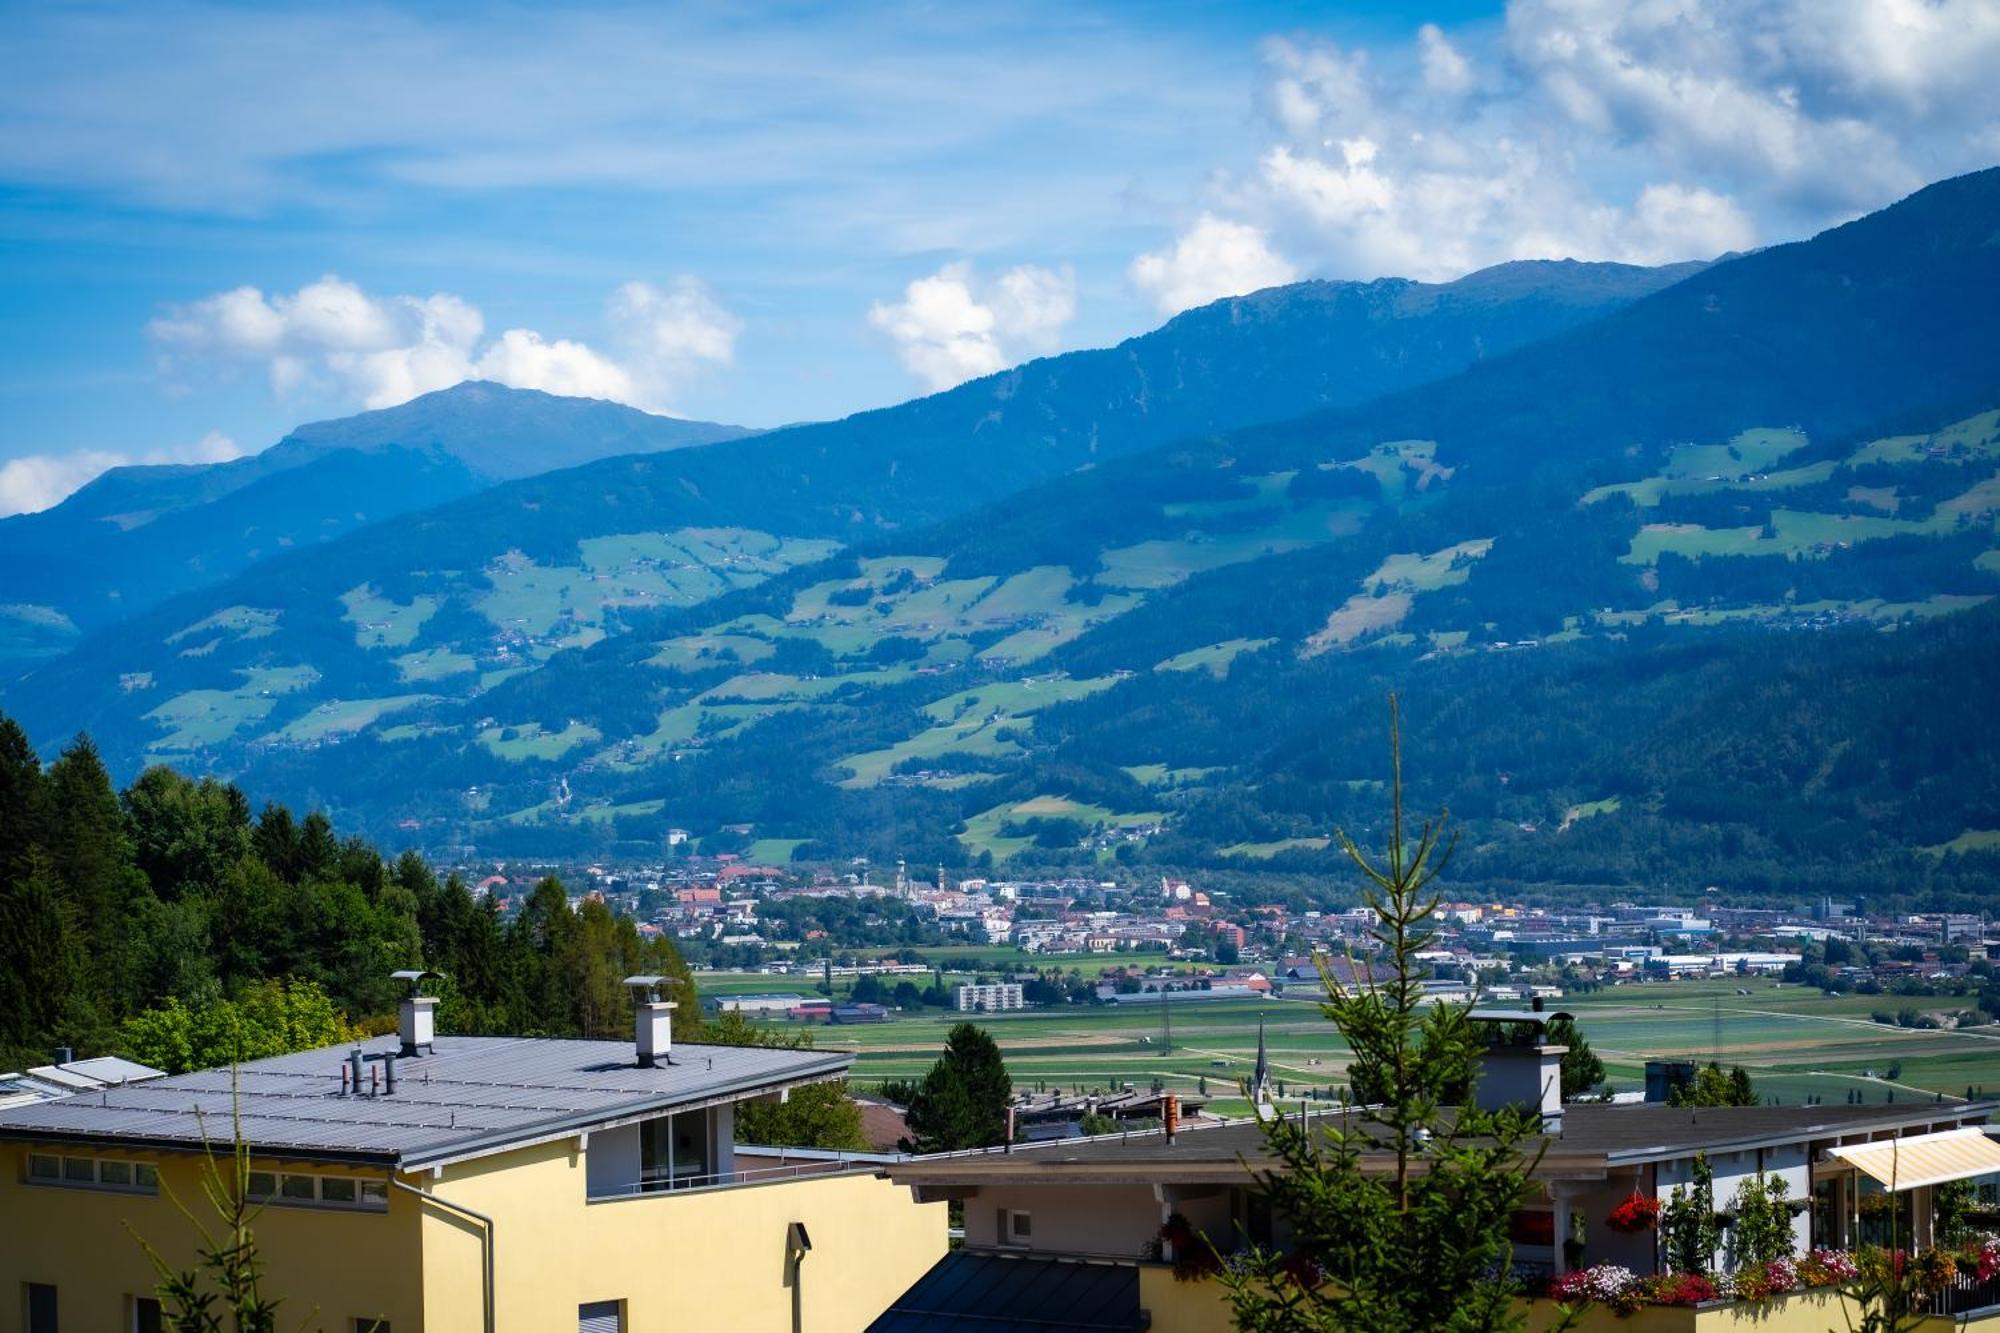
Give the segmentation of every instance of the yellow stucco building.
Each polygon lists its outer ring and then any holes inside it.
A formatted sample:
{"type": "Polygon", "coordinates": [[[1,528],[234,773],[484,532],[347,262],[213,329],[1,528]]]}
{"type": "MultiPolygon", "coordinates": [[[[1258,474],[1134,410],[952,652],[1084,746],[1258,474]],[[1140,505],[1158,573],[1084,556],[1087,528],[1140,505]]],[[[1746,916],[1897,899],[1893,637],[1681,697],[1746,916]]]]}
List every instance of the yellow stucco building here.
{"type": "MultiPolygon", "coordinates": [[[[533,1333],[667,1329],[860,1330],[946,1252],[945,1205],[918,1202],[865,1155],[778,1151],[735,1143],[735,1107],[844,1074],[847,1056],[819,1052],[671,1044],[666,1004],[640,1004],[637,1043],[431,1036],[428,1001],[406,1001],[399,1036],[254,1062],[240,1068],[233,1099],[249,1161],[265,1292],[284,1299],[279,1325],[347,1333],[533,1333]]],[[[178,1270],[195,1267],[198,1236],[176,1201],[213,1224],[202,1190],[204,1134],[216,1141],[226,1171],[233,1113],[231,1073],[211,1070],[0,1110],[0,1333],[101,1333],[159,1328],[154,1273],[140,1236],[178,1270]]]]}

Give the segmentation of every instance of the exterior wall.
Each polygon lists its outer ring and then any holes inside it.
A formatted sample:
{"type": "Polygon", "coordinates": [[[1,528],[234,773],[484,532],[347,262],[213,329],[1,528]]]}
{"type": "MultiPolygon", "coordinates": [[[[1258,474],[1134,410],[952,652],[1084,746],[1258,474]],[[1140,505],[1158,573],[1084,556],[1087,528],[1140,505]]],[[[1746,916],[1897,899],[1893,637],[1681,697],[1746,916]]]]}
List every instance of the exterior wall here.
{"type": "MultiPolygon", "coordinates": [[[[799,1267],[798,1316],[814,1333],[863,1328],[935,1263],[946,1250],[946,1205],[914,1203],[910,1190],[861,1173],[808,1176],[771,1184],[645,1195],[595,1203],[586,1202],[587,1156],[571,1139],[449,1167],[428,1185],[435,1195],[495,1219],[497,1333],[539,1333],[573,1325],[579,1303],[625,1301],[628,1330],[679,1327],[778,1329],[794,1327],[794,1297],[786,1253],[788,1224],[804,1223],[814,1247],[799,1267]]],[[[427,1208],[423,1224],[423,1329],[428,1333],[477,1333],[480,1328],[480,1240],[477,1229],[438,1208],[427,1208]]]]}
{"type": "MultiPolygon", "coordinates": [[[[1787,1197],[1794,1202],[1811,1198],[1810,1173],[1805,1144],[1758,1151],[1745,1151],[1711,1154],[1708,1159],[1713,1175],[1713,1199],[1718,1211],[1728,1211],[1742,1184],[1762,1171],[1765,1176],[1784,1178],[1788,1187],[1787,1197]]],[[[1657,1196],[1663,1203],[1670,1198],[1674,1187],[1692,1184],[1693,1158],[1662,1162],[1658,1167],[1657,1196]]],[[[1810,1244],[1810,1214],[1801,1213],[1793,1218],[1795,1250],[1804,1251],[1810,1244]]],[[[1726,1268],[1733,1266],[1725,1236],[1725,1246],[1716,1255],[1726,1268]]]]}
{"type": "MultiPolygon", "coordinates": [[[[1577,1333],[1816,1333],[1862,1327],[1863,1311],[1835,1292],[1800,1292],[1755,1304],[1732,1303],[1698,1307],[1648,1307],[1622,1318],[1604,1307],[1589,1309],[1574,1327],[1577,1333]]],[[[2000,1329],[2000,1314],[1982,1314],[1962,1321],[1942,1316],[1923,1318],[1913,1326],[1913,1333],[1944,1333],[1955,1328],[1991,1333],[2000,1329]]],[[[1529,1333],[1544,1333],[1557,1326],[1559,1317],[1554,1302],[1539,1300],[1530,1303],[1529,1333]]]]}
{"type": "Polygon", "coordinates": [[[1155,1264],[1140,1265],[1140,1307],[1151,1316],[1150,1333],[1231,1333],[1235,1326],[1224,1290],[1220,1284],[1211,1280],[1185,1282],[1176,1279],[1170,1266],[1155,1264]]]}
{"type": "MultiPolygon", "coordinates": [[[[202,1191],[203,1160],[195,1154],[124,1154],[99,1149],[77,1150],[99,1158],[123,1157],[157,1164],[161,1189],[155,1196],[25,1184],[25,1147],[0,1144],[0,1333],[19,1333],[24,1282],[55,1284],[63,1329],[115,1330],[127,1327],[129,1298],[153,1295],[157,1275],[126,1224],[157,1248],[176,1271],[195,1268],[197,1236],[174,1202],[176,1196],[207,1224],[215,1220],[202,1191]]],[[[264,1292],[282,1298],[280,1324],[345,1329],[357,1317],[385,1319],[398,1330],[419,1328],[423,1312],[417,1200],[392,1189],[386,1213],[267,1204],[255,1220],[255,1233],[266,1274],[264,1292]]],[[[314,1173],[380,1181],[384,1175],[315,1165],[314,1173]]],[[[306,1167],[260,1160],[252,1162],[256,1170],[306,1167]]]]}
{"type": "MultiPolygon", "coordinates": [[[[1646,1307],[1626,1317],[1602,1307],[1586,1310],[1574,1326],[1575,1333],[1819,1333],[1862,1326],[1860,1310],[1833,1292],[1809,1292],[1778,1298],[1757,1305],[1731,1304],[1702,1307],[1646,1307]]],[[[1215,1281],[1179,1282],[1165,1265],[1140,1266],[1140,1305],[1152,1315],[1151,1333],[1226,1333],[1234,1327],[1223,1288],[1215,1281]]],[[[1918,1327],[1920,1333],[1939,1333],[1960,1328],[1985,1333],[2000,1331],[2000,1313],[1977,1316],[1962,1324],[1943,1317],[1926,1318],[1918,1327]]],[[[1557,1326],[1559,1317],[1554,1301],[1529,1301],[1529,1333],[1546,1333],[1557,1326]]]]}
{"type": "Polygon", "coordinates": [[[1604,1263],[1618,1264],[1642,1275],[1655,1272],[1657,1233],[1650,1230],[1636,1234],[1621,1233],[1610,1228],[1605,1221],[1615,1207],[1632,1193],[1631,1181],[1626,1180],[1559,1198],[1558,1206],[1583,1215],[1584,1224],[1582,1237],[1585,1242],[1581,1265],[1586,1267],[1604,1263]]]}
{"type": "Polygon", "coordinates": [[[1137,1261],[1145,1246],[1157,1238],[1165,1213],[1149,1186],[986,1186],[965,1202],[965,1242],[972,1246],[997,1246],[997,1212],[1001,1209],[1028,1211],[1033,1218],[1030,1244],[1008,1247],[1019,1251],[1121,1258],[1137,1261]]]}

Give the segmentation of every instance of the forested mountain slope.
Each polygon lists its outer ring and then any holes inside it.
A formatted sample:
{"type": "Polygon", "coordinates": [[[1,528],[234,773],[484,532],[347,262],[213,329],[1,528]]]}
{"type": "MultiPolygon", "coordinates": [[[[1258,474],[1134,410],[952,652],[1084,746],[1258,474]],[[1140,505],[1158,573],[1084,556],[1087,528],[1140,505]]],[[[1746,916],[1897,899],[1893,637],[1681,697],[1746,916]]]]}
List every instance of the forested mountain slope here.
{"type": "Polygon", "coordinates": [[[431,844],[504,849],[651,847],[671,824],[728,847],[748,823],[758,855],[907,855],[959,865],[1123,861],[1296,868],[1321,865],[1333,821],[1361,824],[1379,807],[1381,695],[1407,694],[1416,794],[1466,815],[1468,864],[1493,877],[1697,890],[1708,883],[1926,887],[1947,894],[1987,873],[1978,849],[2000,837],[1990,746],[1990,663],[2000,578],[2000,369],[1992,359],[2000,269],[2000,172],[1952,180],[1825,236],[1724,262],[1582,327],[1377,401],[1180,441],[1053,476],[927,527],[880,518],[925,515],[946,478],[979,495],[989,483],[959,465],[864,448],[829,490],[807,468],[824,436],[783,434],[664,459],[635,491],[636,465],[605,464],[473,499],[417,521],[432,568],[463,568],[478,552],[441,517],[511,502],[520,553],[489,565],[477,594],[418,576],[346,590],[349,620],[303,634],[276,581],[199,621],[180,609],[152,630],[199,649],[186,669],[142,641],[96,643],[72,659],[78,689],[22,689],[22,713],[102,722],[121,752],[214,758],[258,783],[431,844]],[[598,534],[577,517],[586,485],[606,512],[738,513],[761,488],[768,527],[598,534]],[[518,671],[463,646],[503,625],[520,626],[518,671]],[[831,524],[826,498],[853,493],[881,506],[831,524]],[[134,660],[166,662],[162,674],[106,688],[134,660]],[[477,672],[477,693],[428,688],[437,680],[477,672]]]}
{"type": "MultiPolygon", "coordinates": [[[[210,593],[186,598],[34,672],[7,694],[14,706],[61,732],[88,725],[124,768],[153,753],[207,761],[235,742],[274,738],[265,718],[345,698],[371,701],[286,739],[316,742],[418,704],[465,698],[566,648],[594,642],[630,608],[695,603],[878,529],[906,527],[967,510],[1028,483],[1186,432],[1231,427],[1423,382],[1602,314],[1700,268],[1524,262],[1449,282],[1304,283],[1214,304],[1115,348],[1054,357],[895,408],[665,458],[648,452],[522,481],[373,527],[307,553],[275,557],[210,593]]],[[[369,474],[356,519],[474,489],[473,465],[515,473],[619,447],[658,449],[646,432],[689,426],[611,406],[469,385],[400,408],[309,428],[241,469],[271,469],[270,458],[306,455],[369,474]],[[432,463],[399,488],[376,475],[407,458],[432,463]]],[[[36,578],[118,588],[125,609],[186,582],[187,562],[172,539],[230,533],[238,561],[296,542],[345,488],[302,469],[218,499],[218,473],[157,478],[184,507],[75,555],[13,553],[7,600],[36,605],[54,596],[36,578]]],[[[64,507],[93,520],[144,505],[142,479],[114,474],[64,507]]],[[[73,527],[59,512],[16,527],[17,542],[55,542],[73,527]]]]}
{"type": "Polygon", "coordinates": [[[259,454],[219,464],[114,467],[51,510],[0,519],[0,669],[71,647],[80,634],[133,616],[169,597],[219,582],[269,556],[319,543],[367,524],[471,494],[490,484],[615,455],[651,452],[742,437],[741,428],[653,415],[615,404],[470,382],[387,409],[302,426],[259,454]]]}

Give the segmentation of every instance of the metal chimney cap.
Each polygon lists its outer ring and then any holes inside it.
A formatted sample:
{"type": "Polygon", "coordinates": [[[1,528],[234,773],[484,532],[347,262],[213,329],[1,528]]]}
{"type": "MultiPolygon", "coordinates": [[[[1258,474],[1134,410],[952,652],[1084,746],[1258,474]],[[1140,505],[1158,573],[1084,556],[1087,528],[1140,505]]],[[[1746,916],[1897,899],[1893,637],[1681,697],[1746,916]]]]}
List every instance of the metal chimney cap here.
{"type": "Polygon", "coordinates": [[[444,974],[433,970],[420,969],[402,969],[391,971],[391,979],[409,982],[413,995],[421,995],[423,982],[428,979],[442,979],[444,974]]]}
{"type": "Polygon", "coordinates": [[[658,995],[665,987],[682,985],[681,979],[664,975],[636,975],[625,978],[623,984],[634,992],[635,1002],[642,1002],[647,999],[658,995]]]}

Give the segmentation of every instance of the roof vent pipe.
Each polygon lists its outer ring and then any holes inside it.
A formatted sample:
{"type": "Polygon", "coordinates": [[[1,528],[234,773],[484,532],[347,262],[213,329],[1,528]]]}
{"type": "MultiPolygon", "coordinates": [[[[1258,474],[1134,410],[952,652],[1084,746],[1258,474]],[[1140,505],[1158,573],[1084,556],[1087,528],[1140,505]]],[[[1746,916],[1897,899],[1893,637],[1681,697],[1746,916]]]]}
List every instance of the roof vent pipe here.
{"type": "Polygon", "coordinates": [[[58,1066],[66,1065],[73,1062],[73,1048],[69,1046],[56,1046],[52,1052],[53,1058],[52,1063],[58,1066]]]}
{"type": "Polygon", "coordinates": [[[384,1090],[385,1094],[393,1095],[397,1089],[396,1061],[398,1057],[396,1052],[384,1052],[382,1059],[384,1090]]]}
{"type": "Polygon", "coordinates": [[[426,980],[437,978],[442,974],[422,969],[406,969],[393,972],[391,978],[409,982],[410,994],[399,1005],[400,1055],[413,1058],[423,1053],[434,1053],[436,997],[423,994],[423,985],[426,980]]]}
{"type": "Polygon", "coordinates": [[[354,1095],[360,1095],[361,1091],[363,1061],[364,1057],[360,1046],[355,1046],[349,1054],[349,1062],[350,1084],[354,1095]]]}
{"type": "Polygon", "coordinates": [[[665,987],[680,984],[677,978],[660,975],[636,975],[625,979],[625,984],[633,993],[635,1010],[634,1019],[636,1054],[639,1067],[648,1068],[671,1064],[671,1013],[676,1004],[660,998],[665,987]]]}

